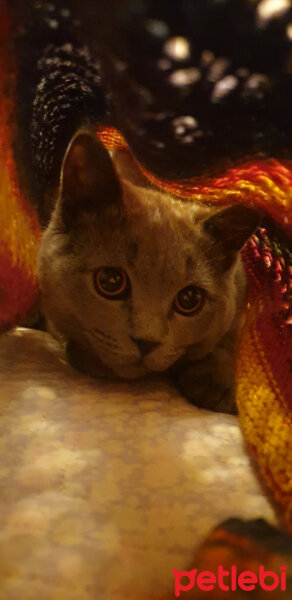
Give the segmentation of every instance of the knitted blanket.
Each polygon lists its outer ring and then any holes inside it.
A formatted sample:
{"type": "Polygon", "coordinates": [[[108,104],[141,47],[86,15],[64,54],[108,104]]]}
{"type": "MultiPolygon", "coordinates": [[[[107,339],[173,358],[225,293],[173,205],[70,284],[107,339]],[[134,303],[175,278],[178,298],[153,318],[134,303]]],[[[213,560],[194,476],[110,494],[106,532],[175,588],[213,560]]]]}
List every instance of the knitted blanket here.
{"type": "Polygon", "coordinates": [[[15,66],[11,49],[11,40],[8,14],[3,6],[0,17],[0,38],[1,42],[0,53],[0,228],[0,331],[4,331],[21,322],[28,314],[36,302],[37,294],[36,268],[35,264],[40,230],[37,216],[19,183],[13,151],[13,136],[15,121],[15,66]]]}
{"type": "MultiPolygon", "coordinates": [[[[264,480],[281,508],[287,527],[292,528],[292,316],[291,308],[292,295],[292,160],[263,159],[255,161],[249,160],[226,170],[215,177],[198,177],[177,181],[161,179],[139,166],[156,185],[183,199],[204,201],[216,205],[242,203],[258,207],[265,216],[262,226],[246,245],[242,254],[248,278],[248,290],[245,325],[241,335],[237,364],[237,402],[243,430],[251,452],[264,480]]],[[[15,85],[17,68],[11,50],[11,32],[8,11],[4,4],[0,17],[0,224],[0,332],[4,331],[22,322],[38,301],[38,288],[36,274],[36,258],[40,235],[38,219],[30,201],[26,185],[14,153],[15,117],[15,85]]],[[[99,127],[98,136],[108,148],[119,148],[125,152],[131,152],[123,136],[113,127],[99,127]]]]}

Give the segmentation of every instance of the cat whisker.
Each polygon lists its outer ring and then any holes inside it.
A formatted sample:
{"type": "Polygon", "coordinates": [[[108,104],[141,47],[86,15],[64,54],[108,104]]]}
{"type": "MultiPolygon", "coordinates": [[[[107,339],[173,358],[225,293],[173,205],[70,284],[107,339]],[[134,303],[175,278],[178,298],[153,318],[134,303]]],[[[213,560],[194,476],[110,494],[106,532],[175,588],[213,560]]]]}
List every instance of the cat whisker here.
{"type": "Polygon", "coordinates": [[[93,339],[94,339],[95,343],[97,341],[101,344],[104,349],[117,350],[119,351],[120,347],[120,346],[118,343],[110,341],[107,340],[100,335],[95,334],[93,339]]]}
{"type": "Polygon", "coordinates": [[[100,330],[95,327],[96,328],[93,328],[94,333],[95,333],[103,338],[104,338],[112,342],[114,342],[116,341],[114,337],[100,330]]]}

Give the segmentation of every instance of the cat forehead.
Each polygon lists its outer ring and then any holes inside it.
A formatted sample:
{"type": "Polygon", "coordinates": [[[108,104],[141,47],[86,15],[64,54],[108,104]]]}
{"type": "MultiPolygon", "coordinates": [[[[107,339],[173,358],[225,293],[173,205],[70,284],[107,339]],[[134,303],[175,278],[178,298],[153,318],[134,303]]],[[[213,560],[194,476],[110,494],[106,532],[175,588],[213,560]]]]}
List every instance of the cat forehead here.
{"type": "Polygon", "coordinates": [[[160,225],[162,227],[171,225],[180,228],[184,228],[184,223],[187,228],[193,229],[202,219],[206,211],[206,209],[198,204],[176,198],[164,191],[150,187],[140,187],[132,185],[130,182],[123,182],[123,201],[127,216],[137,221],[141,221],[142,224],[150,226],[160,225]]]}
{"type": "Polygon", "coordinates": [[[123,238],[125,255],[128,264],[140,273],[145,271],[151,273],[151,267],[155,269],[162,281],[166,278],[168,282],[191,277],[200,264],[202,257],[202,235],[201,228],[197,226],[203,215],[199,206],[193,206],[189,203],[181,201],[157,190],[140,190],[131,186],[124,188],[124,200],[126,207],[126,225],[123,238]]]}

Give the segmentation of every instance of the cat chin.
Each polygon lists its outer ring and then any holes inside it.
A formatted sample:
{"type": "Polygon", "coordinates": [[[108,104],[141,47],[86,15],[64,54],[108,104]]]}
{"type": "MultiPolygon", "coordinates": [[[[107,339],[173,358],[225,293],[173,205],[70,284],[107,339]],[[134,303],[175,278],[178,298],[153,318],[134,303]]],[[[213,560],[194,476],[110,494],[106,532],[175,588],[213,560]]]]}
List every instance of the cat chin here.
{"type": "Polygon", "coordinates": [[[167,361],[164,357],[164,360],[158,360],[158,359],[153,356],[153,357],[150,355],[145,357],[143,363],[149,372],[156,373],[161,373],[166,371],[178,360],[183,353],[181,353],[181,355],[179,354],[175,356],[169,357],[167,361]]]}
{"type": "Polygon", "coordinates": [[[116,376],[123,379],[134,379],[148,375],[162,373],[166,371],[171,366],[172,362],[165,364],[166,362],[160,363],[149,355],[142,359],[143,361],[138,361],[134,363],[130,363],[121,365],[112,365],[111,368],[116,376]]]}
{"type": "Polygon", "coordinates": [[[126,379],[124,380],[133,379],[137,379],[143,377],[144,377],[150,374],[150,370],[142,364],[140,363],[141,364],[133,365],[125,365],[117,367],[112,367],[115,376],[121,379],[126,379]]]}
{"type": "Polygon", "coordinates": [[[172,363],[163,364],[156,361],[150,356],[146,356],[143,361],[138,361],[134,363],[130,363],[117,366],[118,365],[111,366],[114,373],[117,377],[124,379],[134,379],[152,374],[153,375],[165,372],[170,367],[172,363]]]}

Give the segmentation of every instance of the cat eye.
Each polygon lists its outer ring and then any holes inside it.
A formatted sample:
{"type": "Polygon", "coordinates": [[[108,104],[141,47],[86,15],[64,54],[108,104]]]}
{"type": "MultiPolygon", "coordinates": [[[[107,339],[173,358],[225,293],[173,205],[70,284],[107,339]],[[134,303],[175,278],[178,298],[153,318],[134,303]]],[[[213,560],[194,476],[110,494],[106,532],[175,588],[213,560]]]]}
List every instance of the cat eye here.
{"type": "Polygon", "coordinates": [[[128,277],[126,273],[123,269],[114,267],[104,267],[97,270],[94,274],[94,281],[95,287],[98,293],[102,296],[108,299],[113,300],[121,300],[129,296],[130,292],[130,282],[128,277]]]}
{"type": "Polygon", "coordinates": [[[197,312],[202,306],[204,298],[204,293],[202,289],[193,285],[189,285],[178,292],[174,300],[173,306],[175,311],[185,316],[191,316],[197,312]]]}

